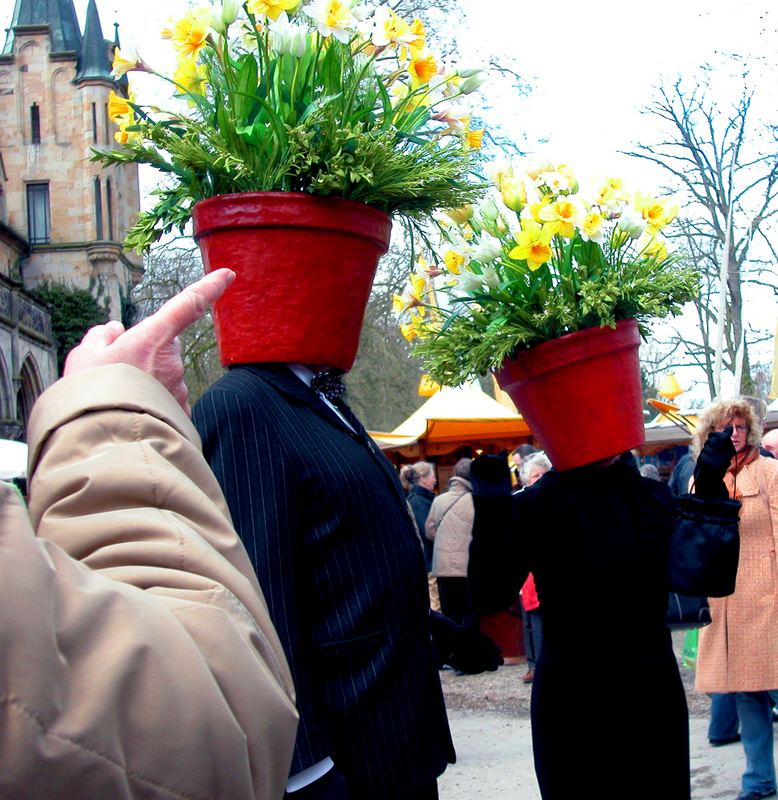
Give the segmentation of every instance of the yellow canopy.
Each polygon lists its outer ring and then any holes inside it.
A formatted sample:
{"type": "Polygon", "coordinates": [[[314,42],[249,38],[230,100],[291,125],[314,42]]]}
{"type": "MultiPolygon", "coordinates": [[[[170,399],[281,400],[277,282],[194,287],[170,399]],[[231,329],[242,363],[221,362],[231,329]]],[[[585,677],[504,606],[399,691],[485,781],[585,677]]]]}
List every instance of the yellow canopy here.
{"type": "Polygon", "coordinates": [[[438,455],[453,451],[463,444],[498,444],[509,448],[531,435],[528,426],[519,413],[510,410],[488,396],[475,383],[459,387],[443,387],[426,401],[421,407],[390,433],[380,432],[370,432],[371,437],[385,450],[402,450],[404,455],[438,455]]]}

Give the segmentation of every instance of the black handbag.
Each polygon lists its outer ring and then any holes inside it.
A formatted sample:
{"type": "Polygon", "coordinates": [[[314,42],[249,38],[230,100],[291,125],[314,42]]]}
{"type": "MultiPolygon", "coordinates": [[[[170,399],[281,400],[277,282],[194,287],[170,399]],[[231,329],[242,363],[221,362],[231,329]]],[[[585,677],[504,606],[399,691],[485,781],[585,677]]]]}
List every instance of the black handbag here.
{"type": "Polygon", "coordinates": [[[738,519],[741,503],[733,499],[703,498],[687,494],[678,498],[679,515],[670,542],[669,562],[670,590],[689,597],[724,597],[734,592],[739,556],[739,542],[738,519]]]}
{"type": "Polygon", "coordinates": [[[691,597],[674,592],[670,592],[668,596],[668,605],[666,617],[666,626],[672,630],[685,630],[703,627],[711,623],[711,615],[707,597],[691,597]]]}

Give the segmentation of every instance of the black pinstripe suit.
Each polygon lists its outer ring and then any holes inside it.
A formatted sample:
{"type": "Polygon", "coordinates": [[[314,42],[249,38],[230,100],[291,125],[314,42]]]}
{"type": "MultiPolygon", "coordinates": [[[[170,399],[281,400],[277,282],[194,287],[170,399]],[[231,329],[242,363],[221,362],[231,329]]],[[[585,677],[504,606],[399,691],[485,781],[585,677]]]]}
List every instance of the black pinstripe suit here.
{"type": "Polygon", "coordinates": [[[203,440],[203,450],[224,491],[236,527],[252,559],[295,678],[301,721],[292,768],[292,774],[331,754],[356,797],[401,799],[404,792],[432,783],[454,756],[439,680],[429,641],[427,580],[422,554],[395,471],[359,426],[358,433],[351,432],[309,387],[283,365],[251,365],[235,367],[209,390],[195,407],[193,418],[203,440]]]}

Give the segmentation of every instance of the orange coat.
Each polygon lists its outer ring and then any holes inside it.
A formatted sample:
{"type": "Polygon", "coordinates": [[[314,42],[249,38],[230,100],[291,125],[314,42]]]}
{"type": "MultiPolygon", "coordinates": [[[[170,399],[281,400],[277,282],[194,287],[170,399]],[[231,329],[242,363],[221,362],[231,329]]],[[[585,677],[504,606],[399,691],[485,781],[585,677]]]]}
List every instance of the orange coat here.
{"type": "MultiPolygon", "coordinates": [[[[778,564],[776,557],[778,538],[778,460],[760,456],[753,462],[745,466],[736,476],[736,488],[743,504],[740,516],[740,555],[735,592],[726,598],[710,598],[712,624],[700,630],[696,683],[697,690],[721,692],[770,690],[778,688],[778,564]]],[[[732,476],[728,474],[727,481],[731,490],[732,476]]]]}

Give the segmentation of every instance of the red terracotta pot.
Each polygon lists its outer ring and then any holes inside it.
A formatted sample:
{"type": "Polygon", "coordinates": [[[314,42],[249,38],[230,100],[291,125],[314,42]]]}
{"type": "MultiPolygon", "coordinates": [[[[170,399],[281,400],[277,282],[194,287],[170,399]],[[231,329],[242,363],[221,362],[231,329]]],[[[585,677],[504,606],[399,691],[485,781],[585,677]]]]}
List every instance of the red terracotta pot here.
{"type": "Polygon", "coordinates": [[[215,306],[215,327],[222,365],[261,362],[290,362],[350,369],[355,358],[365,311],[378,261],[388,248],[391,229],[390,216],[369,206],[335,198],[323,198],[303,193],[269,192],[220,195],[198,202],[193,209],[194,235],[201,251],[206,272],[227,266],[237,273],[236,280],[215,306]]]}
{"type": "Polygon", "coordinates": [[[586,329],[544,343],[504,361],[496,376],[499,386],[509,394],[555,467],[561,470],[570,469],[613,456],[644,443],[641,382],[638,354],[640,338],[636,321],[631,319],[618,322],[615,330],[608,327],[586,329]]]}

